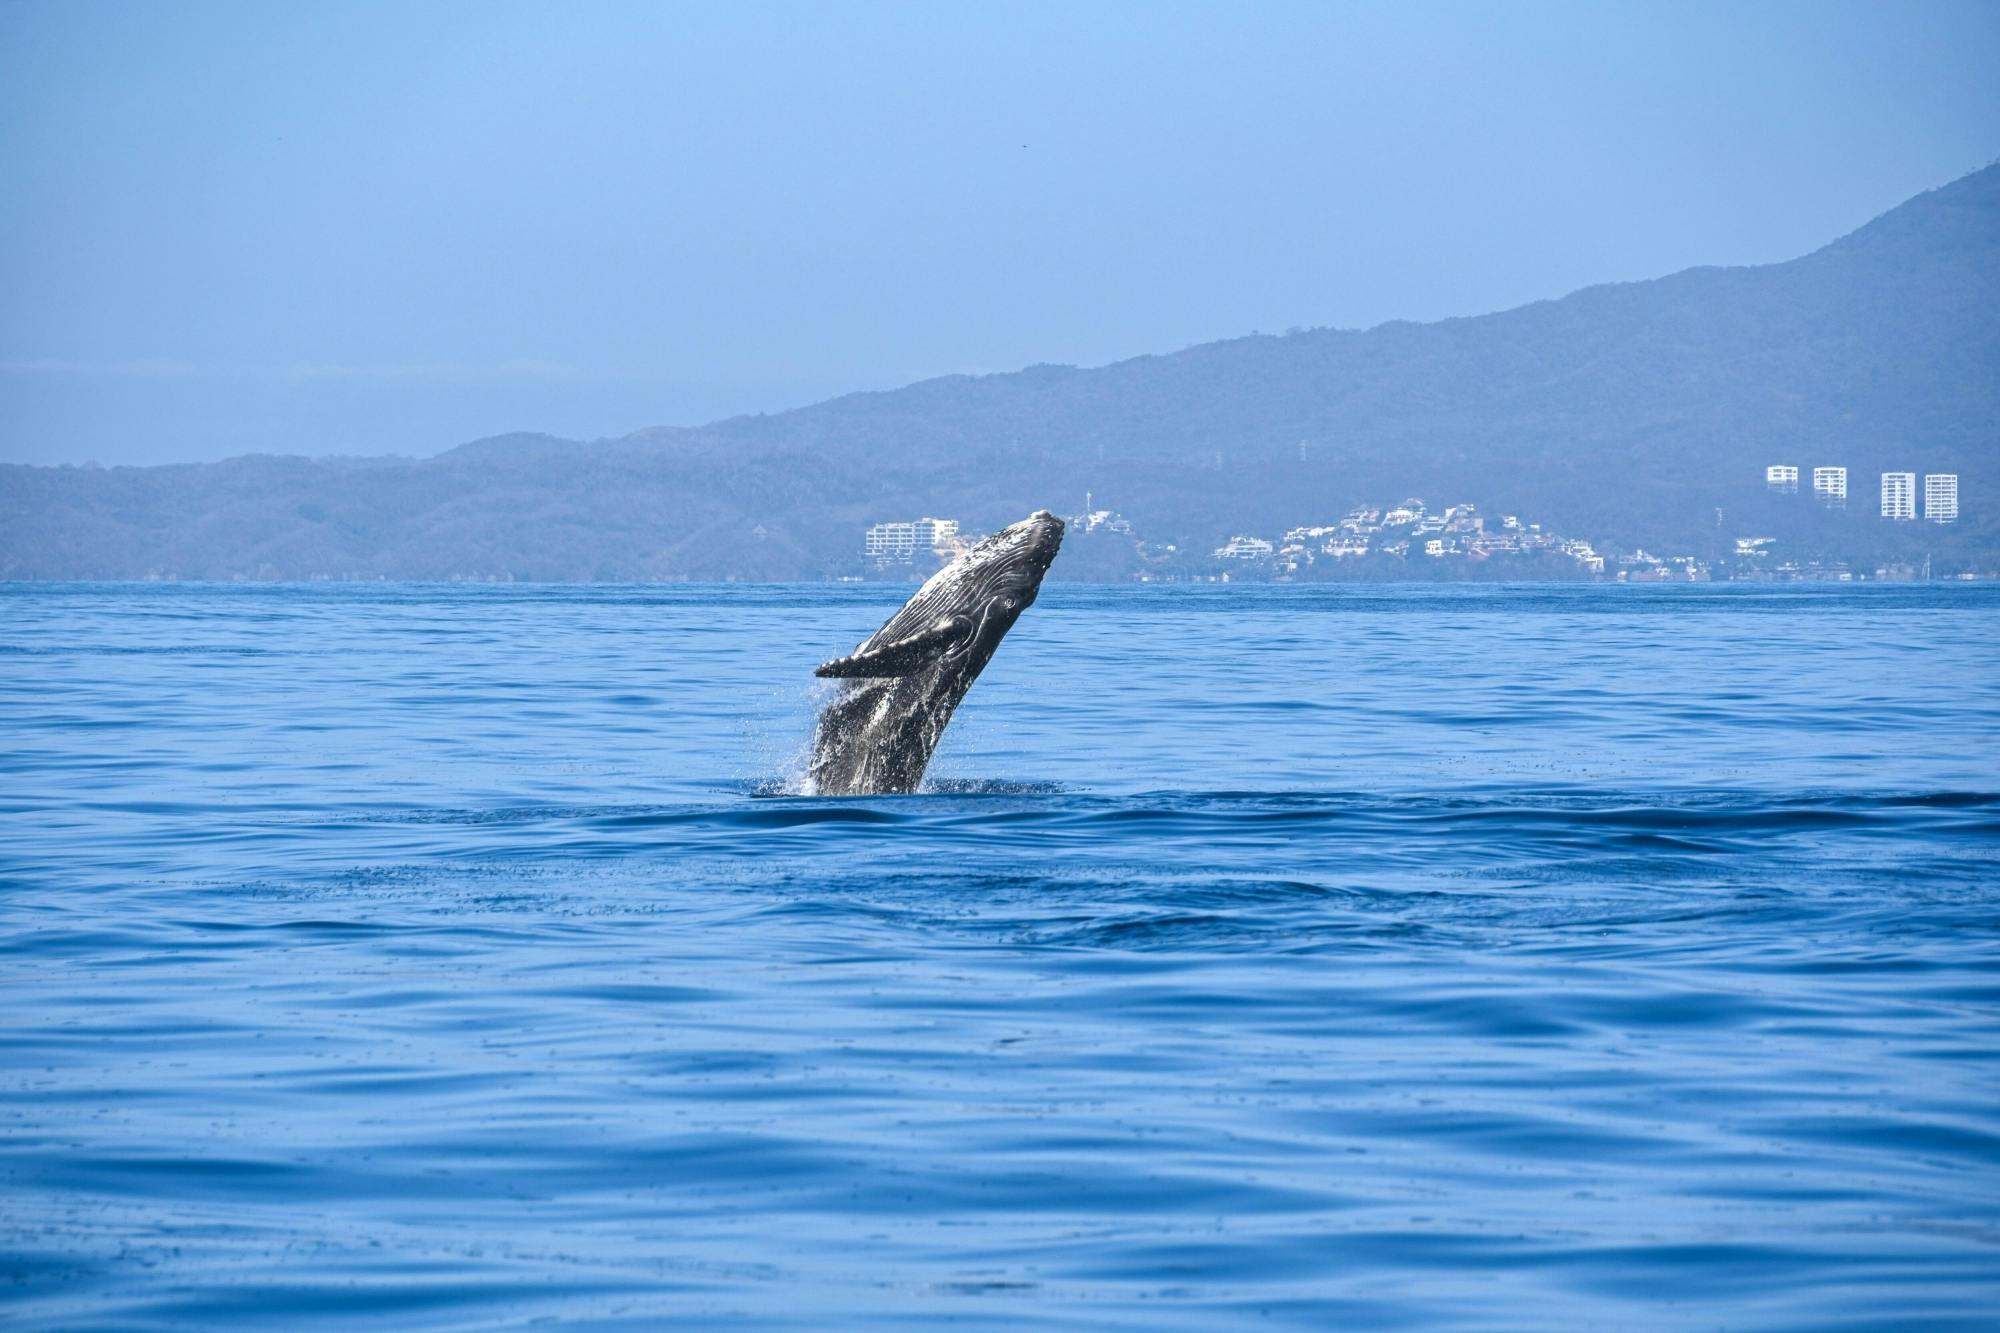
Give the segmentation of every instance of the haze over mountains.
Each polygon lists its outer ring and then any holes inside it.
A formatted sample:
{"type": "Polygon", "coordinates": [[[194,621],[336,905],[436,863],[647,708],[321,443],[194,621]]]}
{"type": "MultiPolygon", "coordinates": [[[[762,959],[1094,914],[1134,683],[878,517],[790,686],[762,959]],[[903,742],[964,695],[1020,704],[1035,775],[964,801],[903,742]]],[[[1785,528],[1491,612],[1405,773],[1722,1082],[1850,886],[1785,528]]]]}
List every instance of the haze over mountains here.
{"type": "Polygon", "coordinates": [[[1706,553],[1753,529],[1896,555],[1940,547],[1987,557],[2000,542],[2000,165],[1920,196],[1814,253],[1779,265],[1694,269],[1651,281],[1597,287],[1502,313],[1435,323],[1253,335],[1090,369],[1050,366],[849,395],[805,408],[587,443],[523,434],[474,442],[425,460],[246,457],[213,464],[108,469],[0,466],[0,578],[487,577],[543,579],[812,578],[860,570],[860,531],[871,521],[934,514],[989,528],[1041,507],[1073,512],[1088,490],[1150,539],[1205,548],[1233,533],[1328,521],[1359,502],[1468,500],[1616,547],[1642,544],[1706,553]],[[1877,472],[1958,472],[1963,520],[1948,531],[1873,518],[1877,472]],[[1849,467],[1854,505],[1837,519],[1763,493],[1762,467],[1776,462],[1849,467]]]}

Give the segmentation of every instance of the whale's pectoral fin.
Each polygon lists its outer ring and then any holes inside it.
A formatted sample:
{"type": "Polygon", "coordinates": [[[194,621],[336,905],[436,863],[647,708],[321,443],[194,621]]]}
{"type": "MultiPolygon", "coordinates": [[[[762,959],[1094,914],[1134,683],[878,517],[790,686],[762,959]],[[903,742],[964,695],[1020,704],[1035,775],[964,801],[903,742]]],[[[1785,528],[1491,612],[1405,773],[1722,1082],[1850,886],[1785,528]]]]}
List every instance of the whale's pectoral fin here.
{"type": "Polygon", "coordinates": [[[905,638],[824,663],[815,669],[815,676],[823,678],[897,677],[910,674],[951,653],[964,644],[974,628],[969,618],[957,616],[939,622],[935,625],[905,638]]]}

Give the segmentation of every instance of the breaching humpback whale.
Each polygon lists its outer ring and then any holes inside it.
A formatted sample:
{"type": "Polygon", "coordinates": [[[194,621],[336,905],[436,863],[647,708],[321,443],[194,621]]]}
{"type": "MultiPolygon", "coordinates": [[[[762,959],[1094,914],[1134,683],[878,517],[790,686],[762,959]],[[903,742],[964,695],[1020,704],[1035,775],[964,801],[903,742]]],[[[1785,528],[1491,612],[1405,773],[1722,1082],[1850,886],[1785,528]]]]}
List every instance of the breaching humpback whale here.
{"type": "Polygon", "coordinates": [[[1033,601],[1062,540],[1064,524],[1044,510],[979,541],[930,578],[892,618],[848,656],[821,664],[814,674],[843,681],[839,694],[821,711],[808,770],[812,792],[821,795],[908,793],[916,789],[954,711],[1019,616],[1033,601]]]}

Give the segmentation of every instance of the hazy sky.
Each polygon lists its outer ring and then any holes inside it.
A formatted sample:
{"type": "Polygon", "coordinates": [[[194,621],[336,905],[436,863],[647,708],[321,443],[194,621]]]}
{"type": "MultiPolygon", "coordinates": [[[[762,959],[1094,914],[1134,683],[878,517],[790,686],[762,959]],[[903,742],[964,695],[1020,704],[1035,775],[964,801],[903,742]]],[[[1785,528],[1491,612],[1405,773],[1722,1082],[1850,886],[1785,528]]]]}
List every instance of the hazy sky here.
{"type": "Polygon", "coordinates": [[[1092,364],[1252,331],[1482,313],[1603,281],[1794,257],[2000,154],[2000,3],[1253,5],[104,4],[0,3],[0,457],[10,461],[181,461],[250,452],[427,454],[482,435],[523,428],[586,437],[797,405],[848,390],[1047,361],[1092,364]]]}

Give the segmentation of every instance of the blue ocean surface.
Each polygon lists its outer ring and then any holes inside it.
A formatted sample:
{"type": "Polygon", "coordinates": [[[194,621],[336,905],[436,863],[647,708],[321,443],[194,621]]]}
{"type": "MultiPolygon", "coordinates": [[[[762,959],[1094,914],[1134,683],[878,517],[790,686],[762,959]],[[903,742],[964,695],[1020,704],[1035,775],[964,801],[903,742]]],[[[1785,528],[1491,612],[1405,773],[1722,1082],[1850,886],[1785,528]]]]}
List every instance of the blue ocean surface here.
{"type": "Polygon", "coordinates": [[[792,794],[820,692],[810,668],[868,635],[908,591],[879,587],[7,586],[0,602],[0,1321],[17,1328],[933,1327],[1994,1328],[2000,1296],[2000,589],[1973,586],[1045,588],[959,712],[924,795],[839,801],[792,794]]]}

